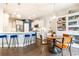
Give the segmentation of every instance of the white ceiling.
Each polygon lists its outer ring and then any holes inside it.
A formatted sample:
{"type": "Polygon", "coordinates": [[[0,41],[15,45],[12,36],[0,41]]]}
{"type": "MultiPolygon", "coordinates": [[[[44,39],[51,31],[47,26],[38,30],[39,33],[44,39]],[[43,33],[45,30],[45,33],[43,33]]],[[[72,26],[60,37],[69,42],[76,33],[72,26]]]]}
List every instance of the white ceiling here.
{"type": "Polygon", "coordinates": [[[41,4],[43,3],[39,4],[34,3],[36,4],[34,4],[30,3],[32,4],[26,3],[27,4],[23,3],[22,2],[19,6],[17,3],[11,3],[7,4],[7,9],[5,5],[6,4],[3,4],[4,10],[6,8],[7,12],[11,14],[16,14],[14,13],[21,14],[22,18],[28,18],[26,19],[30,18],[34,19],[40,17],[48,15],[52,15],[56,12],[60,12],[60,10],[63,10],[73,6],[77,4],[73,3],[51,3],[41,4]],[[55,7],[54,8],[54,6],[55,6],[55,7]]]}

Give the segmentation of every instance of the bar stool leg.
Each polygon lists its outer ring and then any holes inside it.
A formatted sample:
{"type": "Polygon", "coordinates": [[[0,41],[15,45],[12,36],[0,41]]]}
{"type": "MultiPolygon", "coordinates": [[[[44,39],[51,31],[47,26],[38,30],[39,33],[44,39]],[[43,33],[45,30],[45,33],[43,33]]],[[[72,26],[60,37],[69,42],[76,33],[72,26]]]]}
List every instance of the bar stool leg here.
{"type": "Polygon", "coordinates": [[[3,44],[3,37],[2,40],[2,49],[4,45],[3,44]]]}
{"type": "Polygon", "coordinates": [[[29,38],[29,46],[31,42],[30,43],[31,40],[29,38]]]}
{"type": "Polygon", "coordinates": [[[8,46],[8,41],[6,37],[6,42],[8,46]]]}
{"type": "Polygon", "coordinates": [[[10,48],[11,40],[11,38],[8,46],[8,48],[10,48]]]}
{"type": "Polygon", "coordinates": [[[28,45],[28,41],[26,39],[26,47],[28,45]]]}
{"type": "Polygon", "coordinates": [[[29,46],[29,40],[27,40],[27,46],[29,46]]]}
{"type": "Polygon", "coordinates": [[[28,40],[29,44],[27,45],[30,45],[30,40],[28,40]]]}
{"type": "Polygon", "coordinates": [[[23,47],[26,41],[26,39],[24,37],[23,47]]]}
{"type": "Polygon", "coordinates": [[[13,44],[15,48],[16,46],[16,44],[15,46],[16,42],[14,37],[13,39],[13,44]]]}
{"type": "Polygon", "coordinates": [[[29,45],[31,45],[31,39],[29,39],[29,45]]]}
{"type": "Polygon", "coordinates": [[[17,39],[17,43],[18,47],[19,47],[18,37],[17,39]]]}
{"type": "Polygon", "coordinates": [[[35,37],[33,40],[33,43],[35,43],[35,37]]]}
{"type": "Polygon", "coordinates": [[[31,40],[31,45],[32,43],[32,38],[31,40]]]}

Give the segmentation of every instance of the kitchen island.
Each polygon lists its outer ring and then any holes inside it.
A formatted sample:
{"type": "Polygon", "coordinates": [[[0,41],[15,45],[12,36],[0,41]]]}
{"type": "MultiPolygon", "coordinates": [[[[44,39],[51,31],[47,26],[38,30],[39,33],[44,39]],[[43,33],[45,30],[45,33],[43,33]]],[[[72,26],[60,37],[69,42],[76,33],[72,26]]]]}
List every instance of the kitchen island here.
{"type": "MultiPolygon", "coordinates": [[[[25,39],[32,40],[34,41],[31,41],[31,44],[35,43],[35,39],[36,41],[35,37],[34,37],[31,35],[36,33],[34,32],[4,32],[6,33],[2,32],[4,33],[0,33],[0,35],[7,35],[8,42],[10,42],[10,35],[14,35],[14,34],[18,35],[19,47],[23,47],[24,38],[25,33],[26,34],[30,34],[30,37],[25,39]]],[[[0,47],[2,47],[2,39],[0,37],[0,47]]],[[[7,47],[7,45],[5,41],[5,38],[4,40],[4,47],[7,47]]],[[[24,46],[29,45],[29,42],[26,42],[28,43],[24,45],[24,46]]],[[[13,46],[11,43],[11,48],[13,46]]],[[[17,47],[18,47],[18,46],[17,45],[17,47]]]]}

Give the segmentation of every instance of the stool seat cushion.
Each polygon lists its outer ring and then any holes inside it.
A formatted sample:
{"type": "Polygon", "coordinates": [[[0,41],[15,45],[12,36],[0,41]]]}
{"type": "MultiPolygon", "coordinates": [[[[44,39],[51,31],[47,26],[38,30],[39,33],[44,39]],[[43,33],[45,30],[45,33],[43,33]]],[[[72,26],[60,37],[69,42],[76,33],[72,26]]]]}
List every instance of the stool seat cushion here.
{"type": "Polygon", "coordinates": [[[25,37],[30,37],[30,35],[28,34],[26,34],[25,37]]]}
{"type": "Polygon", "coordinates": [[[1,38],[7,37],[7,35],[0,35],[0,39],[1,38]]]}
{"type": "Polygon", "coordinates": [[[32,34],[32,36],[36,36],[36,34],[32,34]]]}
{"type": "Polygon", "coordinates": [[[17,35],[13,35],[9,36],[12,38],[19,37],[17,35]]]}

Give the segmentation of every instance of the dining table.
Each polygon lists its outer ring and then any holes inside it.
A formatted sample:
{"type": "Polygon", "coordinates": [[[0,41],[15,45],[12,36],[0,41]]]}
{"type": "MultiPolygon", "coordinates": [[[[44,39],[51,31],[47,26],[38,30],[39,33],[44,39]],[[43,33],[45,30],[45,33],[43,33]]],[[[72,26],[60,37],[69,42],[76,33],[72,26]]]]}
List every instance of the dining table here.
{"type": "Polygon", "coordinates": [[[48,37],[47,41],[50,42],[51,40],[53,44],[50,48],[49,46],[49,51],[54,54],[57,54],[61,52],[61,50],[57,48],[56,47],[56,40],[62,40],[63,38],[64,37],[56,36],[48,36],[47,39],[48,37]]]}

